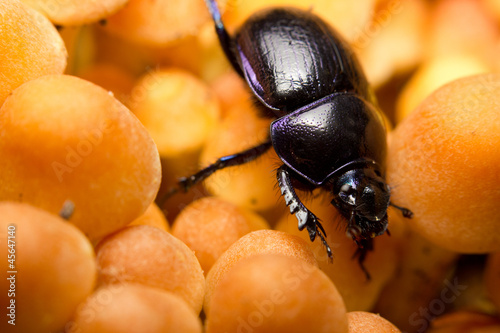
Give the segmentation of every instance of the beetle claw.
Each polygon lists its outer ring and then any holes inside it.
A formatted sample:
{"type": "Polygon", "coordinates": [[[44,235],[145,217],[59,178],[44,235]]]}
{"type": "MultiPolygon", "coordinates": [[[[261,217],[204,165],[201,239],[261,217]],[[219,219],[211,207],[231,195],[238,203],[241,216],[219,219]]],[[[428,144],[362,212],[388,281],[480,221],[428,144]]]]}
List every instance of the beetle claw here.
{"type": "Polygon", "coordinates": [[[327,242],[325,238],[327,236],[325,231],[320,221],[317,221],[316,224],[316,231],[322,242],[325,247],[329,261],[333,261],[333,255],[330,247],[327,242]]]}

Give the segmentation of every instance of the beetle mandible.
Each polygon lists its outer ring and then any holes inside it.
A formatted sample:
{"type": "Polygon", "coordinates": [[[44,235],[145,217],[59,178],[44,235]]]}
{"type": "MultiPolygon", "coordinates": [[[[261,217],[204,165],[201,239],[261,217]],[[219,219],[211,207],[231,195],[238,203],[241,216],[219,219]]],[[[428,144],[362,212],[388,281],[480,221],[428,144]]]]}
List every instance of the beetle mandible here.
{"type": "Polygon", "coordinates": [[[292,8],[274,8],[261,11],[251,16],[233,37],[227,33],[215,0],[206,0],[222,49],[234,69],[247,83],[267,116],[275,118],[270,127],[269,137],[265,142],[239,153],[224,157],[193,175],[179,180],[178,187],[185,191],[218,170],[231,166],[240,165],[255,159],[273,147],[283,163],[277,170],[277,181],[286,204],[297,218],[299,231],[307,228],[311,241],[319,236],[331,260],[332,255],[324,229],[317,217],[305,207],[295,192],[295,188],[310,190],[320,187],[333,195],[332,203],[347,220],[346,234],[359,246],[356,253],[359,263],[368,278],[369,274],[363,264],[368,251],[373,250],[373,238],[388,231],[387,209],[390,204],[400,210],[409,219],[412,215],[410,210],[394,205],[390,200],[390,190],[385,181],[386,133],[384,121],[374,96],[355,56],[347,44],[328,24],[310,12],[292,8]]]}

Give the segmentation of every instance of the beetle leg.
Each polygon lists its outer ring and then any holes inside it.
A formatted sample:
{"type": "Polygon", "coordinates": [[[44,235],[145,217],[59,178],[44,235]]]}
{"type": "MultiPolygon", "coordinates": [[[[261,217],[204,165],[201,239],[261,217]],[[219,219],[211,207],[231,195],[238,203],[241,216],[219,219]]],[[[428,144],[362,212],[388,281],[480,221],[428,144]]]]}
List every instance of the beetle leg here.
{"type": "Polygon", "coordinates": [[[368,280],[372,279],[370,274],[364,265],[364,262],[366,258],[366,256],[368,252],[373,250],[373,240],[374,239],[370,238],[369,239],[365,239],[355,240],[356,244],[358,247],[353,257],[355,258],[357,257],[359,265],[361,269],[365,274],[365,275],[367,279],[368,280]]]}
{"type": "Polygon", "coordinates": [[[221,46],[227,58],[237,73],[242,77],[245,77],[235,55],[233,42],[226,29],[221,19],[220,11],[215,0],[205,0],[215,25],[216,32],[221,46]]]}
{"type": "Polygon", "coordinates": [[[207,167],[188,177],[181,177],[177,183],[177,187],[173,187],[158,200],[158,205],[162,208],[167,199],[176,194],[179,190],[186,192],[195,185],[206,179],[216,171],[227,167],[240,165],[251,161],[257,158],[267,151],[272,145],[271,141],[269,139],[268,141],[239,153],[219,158],[217,161],[207,167]]]}
{"type": "Polygon", "coordinates": [[[277,175],[278,183],[286,204],[290,209],[290,213],[295,215],[298,221],[298,229],[302,230],[306,227],[309,234],[310,240],[313,241],[318,235],[326,249],[329,258],[332,259],[332,254],[331,249],[325,239],[326,233],[318,218],[303,205],[296,193],[291,182],[289,174],[285,165],[283,165],[277,169],[277,175]]]}
{"type": "Polygon", "coordinates": [[[406,208],[396,205],[391,202],[390,201],[389,205],[401,211],[403,217],[408,218],[412,218],[413,216],[413,212],[410,210],[406,208]]]}
{"type": "Polygon", "coordinates": [[[251,161],[257,158],[267,151],[272,145],[270,140],[259,145],[246,150],[239,153],[219,158],[217,161],[207,167],[188,177],[183,177],[179,179],[178,188],[186,192],[193,186],[206,179],[216,171],[227,167],[240,165],[251,161]]]}
{"type": "Polygon", "coordinates": [[[358,263],[361,269],[365,274],[367,280],[372,279],[370,275],[364,264],[365,259],[368,252],[373,250],[373,238],[359,238],[362,233],[361,229],[355,223],[355,212],[352,210],[351,214],[346,231],[347,236],[351,237],[354,241],[358,247],[352,258],[358,258],[358,263]]]}

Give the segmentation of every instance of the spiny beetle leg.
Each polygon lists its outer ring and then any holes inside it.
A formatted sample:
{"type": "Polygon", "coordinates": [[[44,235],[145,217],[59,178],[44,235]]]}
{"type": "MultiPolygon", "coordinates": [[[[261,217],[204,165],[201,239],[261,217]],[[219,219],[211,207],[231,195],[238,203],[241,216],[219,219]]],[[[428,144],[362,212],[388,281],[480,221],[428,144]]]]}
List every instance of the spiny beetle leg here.
{"type": "Polygon", "coordinates": [[[290,209],[290,213],[295,215],[298,221],[298,229],[302,230],[306,227],[311,241],[315,240],[316,236],[319,236],[326,249],[329,259],[333,258],[331,249],[325,239],[326,233],[318,218],[303,205],[296,193],[290,180],[290,176],[285,165],[282,165],[277,171],[277,178],[281,193],[283,196],[286,204],[290,209]]]}

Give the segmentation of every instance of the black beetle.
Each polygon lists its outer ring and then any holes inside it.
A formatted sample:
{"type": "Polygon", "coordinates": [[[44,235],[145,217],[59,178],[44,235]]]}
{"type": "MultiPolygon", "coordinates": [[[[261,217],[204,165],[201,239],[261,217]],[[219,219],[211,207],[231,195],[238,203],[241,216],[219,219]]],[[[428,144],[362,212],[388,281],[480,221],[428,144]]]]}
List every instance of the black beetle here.
{"type": "Polygon", "coordinates": [[[367,252],[373,249],[373,238],[387,231],[387,208],[391,205],[401,210],[404,216],[409,218],[413,215],[410,210],[395,205],[390,202],[390,190],[384,179],[386,151],[386,132],[384,121],[374,96],[355,56],[348,46],[330,26],[318,17],[309,12],[293,8],[273,8],[256,13],[245,22],[234,37],[230,37],[223,24],[215,0],[207,0],[219,40],[227,58],[239,75],[245,79],[266,115],[275,118],[270,127],[269,139],[260,145],[239,153],[221,158],[192,176],[180,179],[178,186],[185,191],[195,184],[203,180],[219,169],[246,163],[260,156],[272,146],[284,164],[277,169],[278,183],[286,204],[297,218],[299,231],[306,228],[312,241],[319,235],[327,251],[328,257],[332,258],[331,250],[325,239],[326,234],[318,218],[302,204],[294,189],[312,190],[320,187],[333,194],[332,203],[348,221],[346,232],[358,245],[357,255],[360,266],[369,278],[369,274],[363,265],[367,252]]]}

